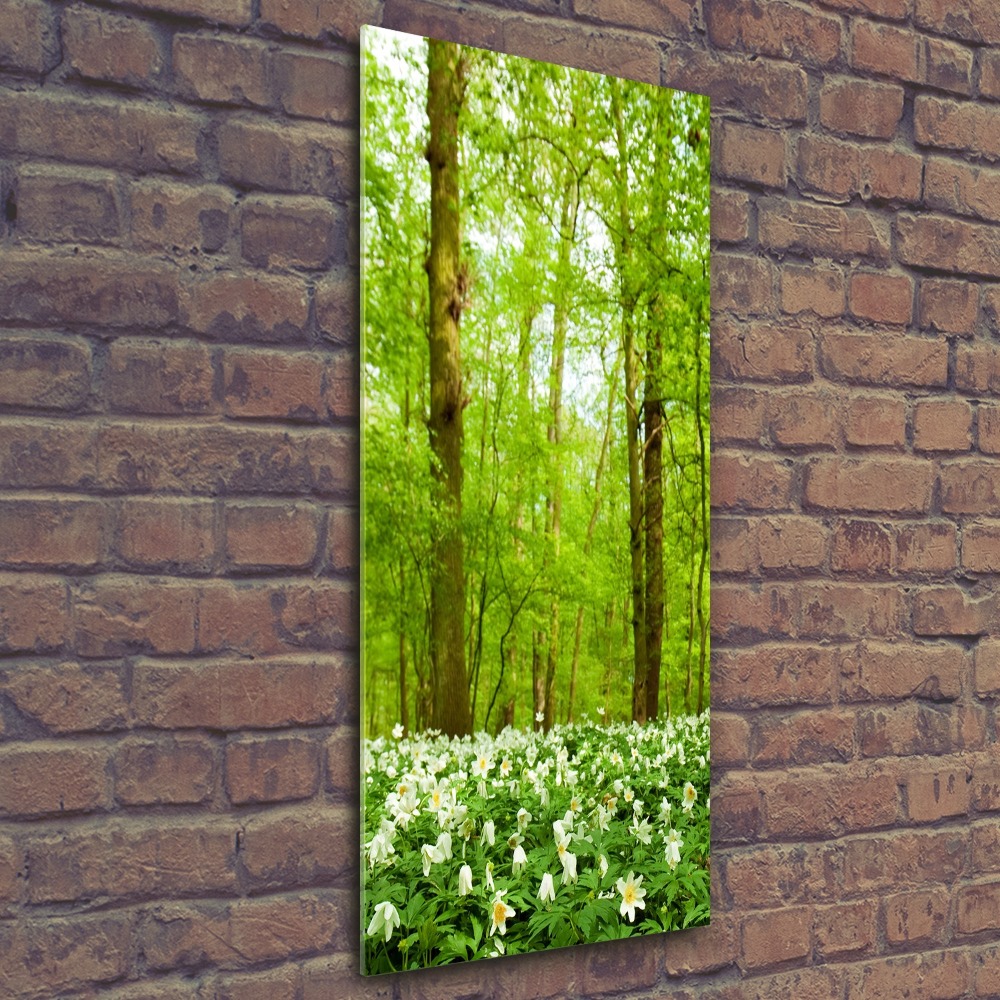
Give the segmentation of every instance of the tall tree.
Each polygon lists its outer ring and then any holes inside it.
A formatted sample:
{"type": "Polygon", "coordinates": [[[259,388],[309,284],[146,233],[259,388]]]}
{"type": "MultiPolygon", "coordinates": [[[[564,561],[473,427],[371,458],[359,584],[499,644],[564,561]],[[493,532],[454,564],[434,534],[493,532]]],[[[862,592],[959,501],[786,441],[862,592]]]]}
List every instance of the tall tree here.
{"type": "Polygon", "coordinates": [[[468,291],[468,273],[461,260],[459,148],[459,116],[464,94],[464,64],[458,44],[429,40],[427,110],[430,129],[426,155],[431,173],[431,231],[427,270],[429,285],[430,412],[427,425],[432,453],[438,515],[431,580],[431,651],[434,674],[434,725],[450,736],[472,732],[464,651],[465,589],[462,528],[463,442],[463,394],[459,330],[468,291]]]}

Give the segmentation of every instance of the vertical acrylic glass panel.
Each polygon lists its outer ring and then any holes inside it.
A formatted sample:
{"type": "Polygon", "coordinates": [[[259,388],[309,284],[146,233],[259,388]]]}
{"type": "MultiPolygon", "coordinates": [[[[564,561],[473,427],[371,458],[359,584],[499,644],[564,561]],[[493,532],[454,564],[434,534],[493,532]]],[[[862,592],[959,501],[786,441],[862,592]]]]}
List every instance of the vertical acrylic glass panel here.
{"type": "Polygon", "coordinates": [[[379,973],[675,930],[709,922],[709,102],[701,96],[366,26],[362,34],[362,385],[362,969],[379,973]]]}

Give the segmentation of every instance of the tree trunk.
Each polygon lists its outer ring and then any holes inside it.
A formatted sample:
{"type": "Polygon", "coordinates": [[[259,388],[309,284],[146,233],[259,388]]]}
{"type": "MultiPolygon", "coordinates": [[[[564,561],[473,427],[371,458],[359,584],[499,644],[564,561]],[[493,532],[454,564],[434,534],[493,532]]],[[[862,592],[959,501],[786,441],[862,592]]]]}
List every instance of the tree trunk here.
{"type": "Polygon", "coordinates": [[[434,666],[433,725],[449,736],[468,734],[471,730],[464,646],[463,618],[465,605],[463,542],[461,527],[462,484],[463,404],[459,328],[465,302],[467,275],[460,261],[460,207],[458,153],[458,118],[463,96],[462,61],[458,45],[431,40],[428,44],[428,117],[431,131],[426,155],[431,171],[431,239],[427,267],[430,302],[429,344],[430,354],[430,391],[429,440],[434,458],[432,470],[436,486],[436,503],[441,525],[434,539],[434,564],[431,571],[431,655],[434,666]]]}
{"type": "Polygon", "coordinates": [[[645,434],[643,479],[645,498],[644,536],[645,540],[645,630],[647,667],[646,720],[658,718],[664,604],[663,569],[662,421],[660,374],[661,366],[661,339],[659,325],[655,318],[648,335],[645,394],[643,408],[645,434]]]}

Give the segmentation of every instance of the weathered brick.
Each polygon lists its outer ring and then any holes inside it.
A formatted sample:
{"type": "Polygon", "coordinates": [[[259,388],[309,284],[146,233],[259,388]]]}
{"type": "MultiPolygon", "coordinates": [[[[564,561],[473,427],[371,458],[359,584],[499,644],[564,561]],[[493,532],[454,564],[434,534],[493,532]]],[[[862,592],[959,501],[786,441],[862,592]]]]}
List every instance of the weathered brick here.
{"type": "Polygon", "coordinates": [[[355,776],[359,773],[360,735],[357,727],[340,725],[325,742],[325,790],[341,796],[351,793],[355,782],[355,776]]]}
{"type": "Polygon", "coordinates": [[[860,195],[865,200],[874,199],[920,203],[923,187],[923,159],[919,155],[892,147],[864,146],[860,153],[860,195]]]}
{"type": "Polygon", "coordinates": [[[759,644],[751,649],[713,651],[713,702],[721,706],[736,708],[808,704],[826,704],[830,702],[840,655],[832,649],[789,644],[759,644]]]}
{"type": "Polygon", "coordinates": [[[747,443],[759,445],[768,440],[768,401],[766,392],[750,388],[714,386],[711,396],[713,442],[717,444],[730,443],[747,443]]]}
{"type": "Polygon", "coordinates": [[[821,317],[828,318],[842,315],[845,304],[845,285],[843,273],[836,267],[806,267],[787,265],[780,271],[781,293],[781,307],[783,311],[794,314],[810,311],[821,317]]]}
{"type": "Polygon", "coordinates": [[[296,963],[286,963],[276,968],[266,970],[215,976],[209,982],[208,987],[215,1000],[298,1000],[302,979],[301,970],[296,963]]]}
{"type": "Polygon", "coordinates": [[[902,596],[896,587],[860,586],[855,584],[815,583],[801,583],[798,594],[801,608],[799,627],[800,636],[844,641],[867,636],[896,636],[901,630],[904,608],[902,596]]]}
{"type": "Polygon", "coordinates": [[[886,220],[860,210],[772,198],[758,202],[759,238],[762,245],[774,251],[789,251],[802,254],[829,257],[839,261],[847,261],[859,256],[880,263],[888,262],[890,254],[890,236],[886,220]]]}
{"type": "Polygon", "coordinates": [[[960,876],[966,864],[967,833],[953,829],[939,831],[904,831],[849,839],[845,844],[843,889],[851,895],[896,892],[902,887],[919,886],[928,883],[949,884],[960,876]]]}
{"type": "Polygon", "coordinates": [[[243,258],[260,267],[283,268],[295,267],[315,270],[323,268],[336,258],[342,263],[347,244],[343,222],[328,201],[316,198],[277,197],[248,199],[243,205],[241,219],[241,238],[243,258]]]}
{"type": "Polygon", "coordinates": [[[890,385],[932,387],[942,387],[947,384],[948,347],[947,340],[888,333],[882,334],[825,332],[819,338],[821,365],[828,377],[859,384],[883,387],[890,385]]]}
{"type": "Polygon", "coordinates": [[[65,581],[56,577],[20,572],[16,573],[0,573],[0,652],[50,652],[64,647],[68,640],[70,625],[68,590],[65,581]]]}
{"type": "Polygon", "coordinates": [[[231,232],[234,199],[230,191],[218,185],[195,186],[160,180],[145,179],[136,182],[129,189],[132,241],[138,248],[178,254],[213,253],[224,249],[231,232]]]}
{"type": "Polygon", "coordinates": [[[5,527],[0,539],[0,564],[15,567],[94,567],[103,560],[108,532],[108,508],[98,500],[54,500],[21,498],[0,501],[0,521],[5,527]]]}
{"type": "Polygon", "coordinates": [[[991,945],[974,952],[972,958],[975,987],[974,995],[978,998],[988,998],[1000,995],[1000,946],[991,945]]]}
{"type": "Polygon", "coordinates": [[[823,126],[837,133],[884,139],[892,138],[902,117],[904,92],[899,86],[852,79],[842,80],[831,80],[823,84],[820,93],[820,120],[823,126]]]}
{"type": "Polygon", "coordinates": [[[1000,523],[995,522],[974,522],[964,527],[962,539],[962,566],[973,573],[982,573],[991,574],[1000,572],[1000,523]]]}
{"type": "Polygon", "coordinates": [[[174,78],[180,94],[203,102],[268,107],[273,101],[267,44],[256,40],[227,38],[195,34],[176,34],[173,39],[172,58],[174,78]]]}
{"type": "Polygon", "coordinates": [[[19,153],[30,156],[51,156],[56,153],[64,161],[148,172],[192,173],[199,168],[198,142],[203,123],[199,115],[188,111],[173,111],[133,101],[112,100],[89,95],[85,98],[61,95],[57,91],[0,93],[0,140],[8,154],[19,153]]]}
{"type": "Polygon", "coordinates": [[[921,400],[915,404],[913,414],[913,448],[918,451],[969,451],[972,441],[972,410],[968,403],[962,400],[921,400]]]}
{"type": "Polygon", "coordinates": [[[194,331],[217,339],[241,342],[268,341],[286,342],[305,339],[309,310],[308,290],[303,280],[294,277],[257,273],[220,272],[197,279],[190,289],[184,312],[187,324],[194,331]]]}
{"type": "Polygon", "coordinates": [[[948,891],[938,889],[927,889],[894,894],[885,898],[882,903],[886,930],[886,938],[892,944],[907,944],[915,946],[931,947],[944,944],[949,910],[950,898],[948,891]]]}
{"type": "Polygon", "coordinates": [[[724,786],[713,790],[712,800],[713,824],[712,832],[717,844],[754,842],[758,840],[762,822],[762,798],[757,788],[732,788],[724,786]]]}
{"type": "Polygon", "coordinates": [[[227,506],[225,510],[225,552],[232,565],[239,568],[255,567],[267,569],[278,568],[304,568],[312,564],[317,552],[322,512],[313,506],[300,504],[244,504],[227,506]]]}
{"type": "Polygon", "coordinates": [[[962,934],[973,934],[985,931],[1000,931],[1000,881],[968,886],[958,890],[957,899],[957,919],[956,924],[958,932],[962,934]]]}
{"type": "Polygon", "coordinates": [[[339,58],[332,58],[301,52],[279,51],[272,61],[277,105],[293,116],[345,123],[359,121],[359,87],[357,66],[339,58]]]}
{"type": "Polygon", "coordinates": [[[715,0],[705,11],[710,41],[716,46],[727,49],[738,49],[754,55],[766,55],[808,64],[826,65],[836,60],[840,49],[841,27],[839,18],[783,3],[772,3],[753,0],[748,4],[735,0],[715,0]]]}
{"type": "Polygon", "coordinates": [[[724,123],[719,130],[714,151],[716,155],[715,168],[724,177],[766,187],[784,188],[786,176],[785,151],[785,140],[781,131],[756,127],[740,123],[724,123]]]}
{"type": "MultiPolygon", "coordinates": [[[[328,37],[341,38],[353,43],[359,40],[359,26],[377,24],[382,11],[381,0],[273,0],[261,0],[260,17],[263,23],[274,27],[288,35],[317,39],[328,37]]],[[[476,12],[470,11],[470,16],[477,17],[476,12]]]]}
{"type": "Polygon", "coordinates": [[[31,744],[12,745],[0,751],[0,813],[8,817],[27,818],[96,811],[109,808],[111,803],[110,784],[108,773],[109,753],[103,750],[36,742],[31,744]]]}
{"type": "Polygon", "coordinates": [[[940,587],[918,591],[913,597],[913,626],[915,634],[931,636],[973,636],[989,634],[998,618],[1000,611],[997,596],[992,594],[984,596],[977,594],[968,595],[957,587],[940,587]]]}
{"type": "Polygon", "coordinates": [[[203,803],[212,796],[215,787],[217,768],[214,747],[205,740],[180,737],[154,741],[143,739],[121,743],[116,747],[113,762],[115,799],[119,804],[128,806],[175,805],[203,803]]]}
{"type": "Polygon", "coordinates": [[[158,729],[208,728],[230,730],[330,723],[340,716],[349,693],[349,673],[357,668],[335,656],[324,656],[321,663],[314,658],[267,658],[255,660],[201,660],[196,663],[141,659],[136,663],[132,702],[138,724],[158,729]]]}
{"type": "Polygon", "coordinates": [[[750,759],[755,767],[780,766],[792,760],[798,765],[848,760],[853,755],[854,729],[853,713],[840,710],[802,710],[789,714],[769,714],[755,723],[751,740],[750,759]]]}
{"type": "Polygon", "coordinates": [[[841,422],[839,399],[826,392],[815,393],[793,392],[777,398],[772,402],[770,422],[771,431],[776,444],[783,448],[820,447],[834,447],[839,442],[841,422]]]}
{"type": "Polygon", "coordinates": [[[107,574],[90,578],[76,587],[73,601],[74,649],[78,655],[90,658],[112,657],[144,652],[191,653],[195,647],[196,589],[185,582],[107,574]]]}
{"type": "Polygon", "coordinates": [[[878,522],[863,520],[843,520],[838,522],[832,536],[831,557],[831,568],[835,571],[877,576],[888,573],[891,562],[892,540],[889,530],[878,522]]]}
{"type": "Polygon", "coordinates": [[[1000,13],[990,0],[960,0],[956,3],[949,0],[915,0],[915,21],[919,26],[947,35],[978,43],[1000,43],[1000,13]]]}
{"type": "Polygon", "coordinates": [[[327,562],[330,571],[334,573],[342,573],[354,570],[358,567],[360,542],[359,516],[357,510],[348,508],[335,508],[330,511],[327,538],[328,545],[327,562]]]}
{"type": "Polygon", "coordinates": [[[746,192],[721,190],[714,186],[711,197],[711,237],[719,242],[738,243],[748,238],[749,231],[749,196],[746,192]]]}
{"type": "Polygon", "coordinates": [[[962,676],[967,672],[967,660],[964,650],[949,644],[919,643],[900,641],[890,643],[866,640],[844,651],[837,661],[840,697],[848,701],[866,701],[904,698],[918,693],[933,701],[954,701],[960,693],[962,676]]]}
{"type": "Polygon", "coordinates": [[[974,656],[975,668],[975,690],[982,697],[996,697],[1000,692],[1000,641],[993,639],[983,639],[977,644],[974,656]]]}
{"type": "Polygon", "coordinates": [[[150,569],[178,568],[188,573],[207,572],[211,567],[215,551],[214,532],[214,506],[209,501],[163,500],[156,498],[130,498],[122,502],[119,514],[117,548],[120,557],[133,566],[150,569]]]}
{"type": "MultiPolygon", "coordinates": [[[[623,4],[618,0],[577,0],[573,12],[580,17],[620,25],[633,30],[644,30],[671,37],[682,36],[691,32],[694,16],[694,7],[689,0],[644,0],[623,4]]],[[[545,10],[545,0],[531,0],[533,6],[545,10]]]]}
{"type": "MultiPolygon", "coordinates": [[[[678,48],[667,56],[661,83],[666,86],[708,95],[714,106],[740,111],[782,122],[800,122],[806,119],[808,107],[808,78],[803,68],[779,61],[767,59],[752,60],[707,52],[699,48],[678,48]]],[[[552,59],[543,53],[538,58],[552,59]]]]}
{"type": "Polygon", "coordinates": [[[868,395],[849,399],[846,406],[844,430],[847,443],[858,447],[878,447],[900,449],[906,444],[906,403],[900,398],[868,395]]]}
{"type": "Polygon", "coordinates": [[[201,19],[214,23],[223,24],[235,27],[245,27],[250,23],[252,15],[251,0],[128,0],[130,6],[154,12],[173,14],[186,18],[201,19]]]}
{"type": "Polygon", "coordinates": [[[748,257],[717,253],[712,259],[712,309],[730,311],[741,317],[757,314],[767,314],[773,310],[774,298],[774,269],[770,262],[758,257],[748,257]]]}
{"type": "Polygon", "coordinates": [[[89,393],[92,367],[92,352],[89,343],[81,338],[46,334],[19,334],[9,330],[0,341],[0,367],[5,375],[0,382],[0,404],[45,409],[75,409],[85,402],[89,393]]]}
{"type": "Polygon", "coordinates": [[[1000,471],[993,463],[969,461],[943,464],[940,473],[942,511],[946,513],[959,514],[979,514],[994,515],[1000,503],[1000,471]]]}
{"type": "Polygon", "coordinates": [[[965,736],[966,720],[961,709],[953,705],[917,703],[911,701],[896,705],[873,708],[858,715],[858,736],[860,751],[864,757],[938,755],[969,745],[974,748],[978,741],[970,728],[970,739],[965,736]]]}
{"type": "Polygon", "coordinates": [[[119,338],[111,344],[105,376],[105,396],[113,411],[170,415],[210,413],[218,407],[213,398],[213,373],[209,351],[204,345],[196,343],[161,342],[119,338]]]}
{"type": "Polygon", "coordinates": [[[67,171],[61,168],[28,167],[21,170],[18,176],[17,197],[17,232],[38,239],[103,243],[116,242],[122,231],[115,175],[102,171],[67,171]]]}
{"type": "Polygon", "coordinates": [[[989,49],[982,49],[978,52],[980,63],[979,91],[981,96],[993,99],[1000,99],[1000,51],[989,49]]]}
{"type": "Polygon", "coordinates": [[[811,135],[803,135],[797,145],[797,179],[803,189],[819,192],[827,198],[846,203],[861,187],[861,150],[854,145],[811,135]]]}
{"type": "Polygon", "coordinates": [[[894,959],[872,958],[852,969],[848,979],[848,996],[899,997],[911,990],[914,982],[920,982],[921,995],[936,1000],[957,1000],[966,995],[970,973],[969,954],[960,951],[951,950],[939,952],[925,952],[915,957],[909,956],[894,959]]]}
{"type": "Polygon", "coordinates": [[[852,68],[888,76],[910,82],[918,82],[922,76],[920,64],[920,39],[917,34],[907,29],[865,20],[857,20],[851,33],[850,60],[852,68]]]}
{"type": "Polygon", "coordinates": [[[822,0],[823,5],[838,10],[873,15],[894,20],[903,20],[907,18],[910,8],[910,0],[822,0]]]}
{"type": "Polygon", "coordinates": [[[889,325],[908,325],[913,317],[913,303],[914,281],[907,275],[856,271],[850,276],[848,297],[850,310],[856,318],[889,325]]]}
{"type": "Polygon", "coordinates": [[[760,565],[765,571],[818,570],[825,560],[827,548],[827,529],[812,518],[778,517],[763,518],[751,524],[749,536],[755,544],[754,549],[759,552],[760,565]]]}
{"type": "Polygon", "coordinates": [[[928,463],[905,459],[847,459],[830,457],[815,459],[805,468],[804,503],[822,510],[840,510],[853,512],[872,511],[918,514],[928,512],[934,480],[934,469],[928,463]]]}
{"type": "Polygon", "coordinates": [[[963,46],[937,38],[925,38],[923,42],[923,53],[925,64],[923,74],[927,85],[965,95],[971,94],[974,58],[973,51],[963,46]]]}
{"type": "Polygon", "coordinates": [[[791,505],[792,471],[790,465],[760,458],[750,459],[735,455],[719,454],[713,458],[712,506],[719,509],[732,508],[762,509],[770,512],[787,508],[791,505]]]}
{"type": "Polygon", "coordinates": [[[34,74],[44,74],[57,65],[60,60],[59,37],[53,8],[39,0],[11,0],[0,12],[0,68],[34,74]]]}
{"type": "Polygon", "coordinates": [[[971,774],[970,788],[972,796],[972,803],[977,811],[981,813],[1000,810],[1000,765],[994,759],[990,752],[985,758],[977,761],[971,774]]]}
{"type": "Polygon", "coordinates": [[[730,378],[740,382],[751,381],[803,382],[810,379],[815,366],[813,339],[808,330],[765,320],[743,324],[721,319],[714,323],[712,346],[712,369],[715,377],[730,378]]]}
{"type": "Polygon", "coordinates": [[[231,802],[237,804],[286,801],[308,798],[315,794],[319,786],[319,772],[320,752],[319,744],[312,740],[292,737],[260,740],[242,740],[228,744],[225,753],[225,786],[231,802]]]}
{"type": "Polygon", "coordinates": [[[799,613],[799,592],[793,585],[732,584],[723,582],[713,587],[713,635],[724,641],[745,641],[769,638],[794,637],[799,613]]]}
{"type": "Polygon", "coordinates": [[[908,811],[910,819],[916,822],[932,822],[943,817],[964,816],[969,812],[971,774],[964,768],[945,768],[932,770],[920,770],[907,774],[904,779],[907,792],[908,811]]]}
{"type": "Polygon", "coordinates": [[[839,892],[838,883],[842,868],[842,852],[828,844],[805,843],[793,845],[758,845],[728,856],[725,862],[725,882],[735,906],[741,908],[768,907],[811,902],[823,903],[834,900],[839,892]]]}
{"type": "Polygon", "coordinates": [[[877,911],[876,902],[869,900],[861,900],[816,907],[813,918],[813,932],[818,952],[826,958],[870,951],[875,942],[877,931],[876,925],[877,911]]]}
{"type": "Polygon", "coordinates": [[[896,540],[895,569],[904,573],[945,573],[957,565],[957,532],[954,524],[949,522],[930,522],[907,525],[897,529],[896,540]]]}
{"type": "Polygon", "coordinates": [[[914,101],[914,136],[917,143],[928,146],[971,154],[993,161],[1000,160],[1000,109],[967,101],[963,102],[927,95],[920,95],[914,101]]]}
{"type": "Polygon", "coordinates": [[[924,203],[932,208],[961,215],[971,216],[994,222],[1000,221],[1000,208],[997,203],[1000,198],[1000,170],[978,165],[970,165],[930,156],[925,169],[924,203]]]}
{"type": "Polygon", "coordinates": [[[975,328],[978,312],[978,286],[970,282],[945,279],[924,278],[920,283],[919,302],[919,321],[922,328],[948,333],[971,334],[975,328]]]}
{"type": "Polygon", "coordinates": [[[1000,454],[1000,406],[981,405],[978,409],[978,449],[986,454],[1000,454]]]}
{"type": "Polygon", "coordinates": [[[738,714],[722,712],[714,712],[712,718],[712,736],[711,749],[713,761],[723,767],[740,767],[746,765],[751,735],[750,723],[738,714]]]}
{"type": "Polygon", "coordinates": [[[982,317],[984,329],[994,336],[1000,335],[1000,288],[992,285],[982,286],[982,317]]]}
{"type": "Polygon", "coordinates": [[[160,82],[166,63],[159,38],[150,25],[132,17],[124,17],[76,4],[65,10],[62,21],[62,38],[66,57],[72,69],[83,78],[110,82],[133,87],[146,87],[160,82]]]}
{"type": "Polygon", "coordinates": [[[24,664],[11,668],[2,674],[4,692],[21,714],[53,733],[67,733],[121,729],[125,727],[128,715],[122,672],[119,667],[81,664],[68,661],[54,665],[24,664]]]}

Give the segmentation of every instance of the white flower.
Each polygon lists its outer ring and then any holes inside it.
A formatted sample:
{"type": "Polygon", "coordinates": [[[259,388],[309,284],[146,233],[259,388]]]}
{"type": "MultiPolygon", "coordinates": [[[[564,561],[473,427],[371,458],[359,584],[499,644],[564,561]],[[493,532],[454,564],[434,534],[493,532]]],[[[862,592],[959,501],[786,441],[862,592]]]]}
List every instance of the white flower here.
{"type": "Polygon", "coordinates": [[[429,876],[431,867],[433,863],[439,863],[445,860],[444,856],[440,849],[434,845],[428,844],[423,844],[421,848],[421,853],[423,868],[423,873],[425,877],[429,876]]]}
{"type": "Polygon", "coordinates": [[[687,812],[690,812],[694,805],[697,798],[697,792],[692,783],[688,780],[683,787],[683,798],[682,809],[687,812]]]}
{"type": "Polygon", "coordinates": [[[669,820],[672,806],[667,797],[663,797],[660,804],[659,819],[660,823],[665,825],[669,820]]]}
{"type": "Polygon", "coordinates": [[[606,876],[608,869],[608,860],[602,853],[599,857],[599,869],[601,880],[606,876]]]}
{"type": "Polygon", "coordinates": [[[466,896],[472,889],[472,871],[470,866],[467,864],[461,867],[458,878],[458,896],[466,896]]]}
{"type": "Polygon", "coordinates": [[[543,902],[547,901],[554,902],[555,896],[555,891],[553,879],[551,873],[545,872],[542,878],[541,886],[537,897],[543,902]]]}
{"type": "Polygon", "coordinates": [[[531,813],[522,807],[518,810],[517,819],[518,831],[523,832],[528,826],[533,818],[531,813]]]}
{"type": "Polygon", "coordinates": [[[524,868],[526,864],[526,855],[522,846],[518,845],[514,848],[512,864],[512,870],[515,875],[519,874],[524,868]]]}
{"type": "Polygon", "coordinates": [[[602,706],[598,706],[596,711],[599,716],[603,718],[605,715],[605,708],[602,706]]]}
{"type": "Polygon", "coordinates": [[[494,898],[491,903],[492,922],[489,933],[491,937],[498,929],[502,936],[506,933],[506,923],[507,919],[516,916],[516,911],[504,902],[502,897],[507,890],[497,890],[494,898]]]}
{"type": "Polygon", "coordinates": [[[368,847],[368,856],[370,867],[374,868],[375,864],[386,861],[389,855],[396,852],[391,842],[384,833],[380,832],[373,837],[368,847]]]}
{"type": "Polygon", "coordinates": [[[436,844],[436,848],[442,855],[442,860],[449,860],[452,856],[452,840],[451,835],[447,832],[442,832],[439,836],[436,844]]]}
{"type": "Polygon", "coordinates": [[[649,821],[643,818],[640,823],[637,815],[630,827],[630,831],[639,842],[645,845],[650,845],[652,836],[652,830],[649,821]]]}
{"type": "Polygon", "coordinates": [[[566,850],[560,857],[563,867],[562,883],[566,884],[571,882],[575,883],[577,879],[577,859],[576,855],[566,850]]]}
{"type": "Polygon", "coordinates": [[[508,757],[506,757],[501,761],[500,770],[504,778],[509,777],[512,769],[511,763],[508,757]]]}
{"type": "Polygon", "coordinates": [[[622,916],[627,915],[630,922],[634,923],[636,907],[644,909],[645,905],[643,899],[646,891],[640,887],[643,875],[635,876],[631,870],[626,879],[619,878],[616,884],[616,888],[622,897],[620,912],[622,916]]]}
{"type": "Polygon", "coordinates": [[[684,845],[676,829],[671,829],[666,837],[666,860],[672,871],[680,861],[680,848],[684,845]]]}
{"type": "Polygon", "coordinates": [[[393,738],[398,739],[402,738],[404,732],[404,728],[401,723],[396,723],[392,730],[392,734],[393,738]]]}
{"type": "Polygon", "coordinates": [[[535,723],[542,723],[544,720],[544,713],[540,711],[535,713],[535,723]]]}
{"type": "Polygon", "coordinates": [[[495,826],[494,821],[492,819],[485,821],[483,828],[483,838],[490,846],[494,846],[495,842],[495,826]]]}
{"type": "Polygon", "coordinates": [[[488,862],[486,866],[485,873],[484,882],[488,890],[493,891],[495,888],[493,877],[494,866],[492,862],[488,862]]]}
{"type": "Polygon", "coordinates": [[[472,769],[473,774],[479,778],[484,779],[487,777],[488,773],[495,766],[488,755],[484,754],[480,754],[474,763],[472,769]]]}
{"type": "Polygon", "coordinates": [[[400,916],[391,902],[386,901],[376,904],[374,914],[366,932],[370,936],[380,933],[384,929],[386,943],[391,939],[393,929],[400,927],[400,916]]]}

